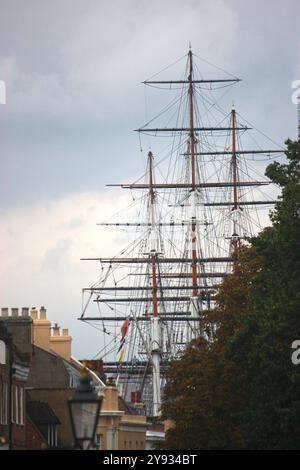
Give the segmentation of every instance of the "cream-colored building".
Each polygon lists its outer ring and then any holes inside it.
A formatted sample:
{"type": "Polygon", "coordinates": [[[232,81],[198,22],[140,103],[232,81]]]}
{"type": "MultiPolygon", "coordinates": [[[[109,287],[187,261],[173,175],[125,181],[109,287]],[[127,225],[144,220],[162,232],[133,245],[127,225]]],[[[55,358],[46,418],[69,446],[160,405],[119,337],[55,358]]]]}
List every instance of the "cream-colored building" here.
{"type": "Polygon", "coordinates": [[[123,400],[118,394],[117,388],[112,382],[108,382],[104,390],[104,396],[97,428],[96,433],[98,446],[102,450],[143,450],[146,446],[146,440],[147,424],[146,417],[142,415],[131,414],[123,400]]]}

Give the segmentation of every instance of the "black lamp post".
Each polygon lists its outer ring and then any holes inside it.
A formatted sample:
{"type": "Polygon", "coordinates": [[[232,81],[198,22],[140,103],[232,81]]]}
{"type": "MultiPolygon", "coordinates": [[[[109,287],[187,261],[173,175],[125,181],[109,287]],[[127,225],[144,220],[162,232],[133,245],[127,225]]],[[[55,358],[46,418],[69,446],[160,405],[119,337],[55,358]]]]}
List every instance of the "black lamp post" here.
{"type": "Polygon", "coordinates": [[[71,420],[73,433],[75,441],[75,448],[78,448],[82,450],[88,450],[95,439],[95,435],[102,399],[97,396],[93,385],[87,370],[83,369],[79,384],[75,390],[74,397],[68,400],[69,411],[71,420]]]}

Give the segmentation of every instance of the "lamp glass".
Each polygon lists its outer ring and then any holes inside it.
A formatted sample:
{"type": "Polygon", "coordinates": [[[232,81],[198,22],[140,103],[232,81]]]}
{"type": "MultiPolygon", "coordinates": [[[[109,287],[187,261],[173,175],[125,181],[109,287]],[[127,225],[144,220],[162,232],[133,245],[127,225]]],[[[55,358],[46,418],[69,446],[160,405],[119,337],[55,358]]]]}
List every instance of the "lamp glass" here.
{"type": "Polygon", "coordinates": [[[99,406],[98,400],[93,402],[89,402],[71,401],[70,404],[71,412],[72,416],[75,435],[76,440],[87,440],[92,441],[94,436],[95,424],[96,423],[99,406]]]}

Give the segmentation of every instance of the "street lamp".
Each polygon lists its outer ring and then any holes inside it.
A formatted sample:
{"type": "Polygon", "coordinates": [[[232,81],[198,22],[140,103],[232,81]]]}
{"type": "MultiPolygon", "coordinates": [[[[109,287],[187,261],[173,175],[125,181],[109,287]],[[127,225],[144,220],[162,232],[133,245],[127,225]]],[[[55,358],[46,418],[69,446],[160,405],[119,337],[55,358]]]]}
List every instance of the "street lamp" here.
{"type": "Polygon", "coordinates": [[[94,443],[96,428],[99,416],[100,408],[103,400],[97,396],[88,372],[86,368],[84,368],[80,376],[79,384],[75,390],[74,397],[68,400],[69,411],[75,443],[75,448],[78,448],[82,450],[86,450],[90,448],[91,444],[94,443]]]}

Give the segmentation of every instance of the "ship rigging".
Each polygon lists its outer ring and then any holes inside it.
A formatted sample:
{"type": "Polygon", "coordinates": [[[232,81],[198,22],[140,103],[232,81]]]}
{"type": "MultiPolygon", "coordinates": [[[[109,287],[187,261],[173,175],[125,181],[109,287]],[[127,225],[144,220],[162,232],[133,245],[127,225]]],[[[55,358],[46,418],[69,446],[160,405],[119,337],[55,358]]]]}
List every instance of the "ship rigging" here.
{"type": "Polygon", "coordinates": [[[255,149],[243,148],[242,137],[250,129],[233,106],[229,113],[224,113],[219,105],[210,99],[214,89],[232,86],[241,80],[226,73],[223,78],[204,78],[195,64],[195,56],[189,48],[183,79],[150,79],[143,82],[145,86],[175,91],[176,96],[159,116],[159,120],[168,114],[167,125],[156,124],[155,118],[137,130],[140,137],[168,137],[171,142],[168,152],[161,157],[153,149],[147,152],[146,171],[142,178],[132,183],[108,184],[138,195],[133,199],[138,209],[127,220],[105,221],[100,224],[105,229],[128,230],[130,244],[114,257],[82,258],[100,263],[100,279],[93,285],[83,289],[84,302],[80,320],[97,324],[104,334],[110,338],[98,355],[104,359],[104,371],[116,378],[120,392],[127,403],[131,401],[149,416],[159,416],[168,365],[194,338],[209,334],[201,328],[202,312],[214,308],[215,293],[219,283],[230,271],[240,245],[261,228],[258,211],[261,207],[266,211],[276,201],[262,188],[267,188],[270,182],[249,169],[249,161],[260,155],[266,159],[283,153],[283,148],[255,149]],[[211,118],[209,113],[217,109],[222,119],[211,118]]]}

